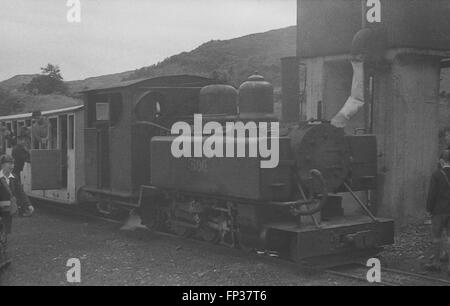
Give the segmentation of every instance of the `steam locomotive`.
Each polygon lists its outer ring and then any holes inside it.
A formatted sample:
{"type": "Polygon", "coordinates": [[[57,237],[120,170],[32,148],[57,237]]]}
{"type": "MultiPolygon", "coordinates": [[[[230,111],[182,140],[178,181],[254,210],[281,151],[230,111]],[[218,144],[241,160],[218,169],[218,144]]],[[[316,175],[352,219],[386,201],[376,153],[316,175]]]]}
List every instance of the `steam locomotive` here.
{"type": "MultiPolygon", "coordinates": [[[[345,135],[343,129],[335,127],[328,122],[312,121],[284,128],[278,134],[267,136],[279,143],[279,162],[275,168],[261,168],[262,156],[244,156],[232,158],[219,156],[207,157],[174,157],[172,149],[176,136],[171,135],[153,137],[150,144],[151,168],[151,185],[142,187],[140,198],[140,212],[144,224],[152,229],[165,230],[184,237],[192,237],[246,250],[271,250],[297,261],[308,258],[368,251],[373,252],[377,247],[393,243],[394,226],[392,220],[375,217],[368,206],[362,199],[376,189],[377,158],[376,139],[373,135],[345,135]],[[346,211],[344,207],[350,200],[344,193],[350,194],[354,203],[359,209],[346,211]]],[[[265,122],[270,126],[278,126],[278,121],[273,113],[273,86],[258,75],[253,75],[236,90],[231,86],[215,84],[203,87],[200,92],[199,110],[205,123],[212,122],[221,124],[224,138],[233,135],[229,139],[236,146],[243,143],[248,153],[251,145],[268,139],[249,135],[260,135],[260,126],[247,123],[265,122]],[[245,133],[237,134],[230,130],[229,122],[238,123],[248,127],[245,133]]],[[[203,145],[211,135],[193,133],[187,141],[194,147],[196,141],[203,145]]]]}

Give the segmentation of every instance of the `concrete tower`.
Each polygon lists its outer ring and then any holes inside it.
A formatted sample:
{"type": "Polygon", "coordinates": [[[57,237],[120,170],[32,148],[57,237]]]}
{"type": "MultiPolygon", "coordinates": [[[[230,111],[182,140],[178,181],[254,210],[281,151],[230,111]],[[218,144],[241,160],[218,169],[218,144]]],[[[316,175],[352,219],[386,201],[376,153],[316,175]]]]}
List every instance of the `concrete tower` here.
{"type": "Polygon", "coordinates": [[[365,105],[348,123],[345,129],[347,133],[376,133],[378,141],[379,167],[377,201],[378,215],[394,217],[401,221],[423,216],[429,178],[437,163],[438,149],[438,134],[440,125],[449,125],[450,123],[439,122],[440,112],[446,112],[443,117],[449,117],[449,108],[439,108],[440,71],[450,53],[450,3],[444,0],[298,0],[298,25],[297,58],[306,68],[306,85],[302,89],[306,98],[306,107],[302,108],[306,118],[323,118],[329,120],[340,110],[350,95],[353,72],[351,62],[352,40],[363,27],[368,29],[358,41],[371,52],[378,52],[376,60],[365,66],[365,105]],[[323,114],[316,114],[319,108],[323,114]]]}

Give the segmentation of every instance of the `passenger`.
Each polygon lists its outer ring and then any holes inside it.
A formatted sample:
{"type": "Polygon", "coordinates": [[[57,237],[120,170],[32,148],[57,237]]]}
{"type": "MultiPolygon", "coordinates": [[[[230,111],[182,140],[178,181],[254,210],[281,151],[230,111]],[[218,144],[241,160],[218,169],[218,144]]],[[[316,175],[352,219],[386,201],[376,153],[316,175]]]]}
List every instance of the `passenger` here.
{"type": "Polygon", "coordinates": [[[5,145],[4,149],[4,153],[1,154],[6,154],[6,149],[12,147],[16,142],[16,138],[12,131],[7,128],[6,129],[3,133],[3,136],[5,145]]]}
{"type": "Polygon", "coordinates": [[[13,162],[12,158],[6,155],[2,155],[0,158],[0,215],[4,224],[5,228],[6,234],[11,234],[12,217],[17,211],[17,203],[15,198],[11,194],[11,190],[5,186],[10,186],[10,179],[13,177],[11,173],[13,168],[13,162]]]}
{"type": "MultiPolygon", "coordinates": [[[[441,131],[439,136],[441,145],[443,150],[450,150],[450,127],[446,127],[441,131]]],[[[447,251],[444,247],[441,247],[442,251],[441,253],[440,260],[444,262],[449,260],[449,255],[447,251]]],[[[448,237],[450,234],[445,230],[443,233],[443,237],[442,241],[446,241],[445,237],[448,237]]],[[[438,168],[442,168],[441,164],[442,163],[438,162],[438,168]]]]}
{"type": "Polygon", "coordinates": [[[12,152],[12,156],[15,162],[13,172],[12,172],[15,177],[18,181],[20,184],[21,182],[21,173],[23,170],[25,162],[30,162],[30,154],[28,149],[27,135],[22,135],[17,138],[17,144],[13,147],[12,152]]]}
{"type": "MultiPolygon", "coordinates": [[[[450,237],[443,238],[444,231],[450,232],[450,150],[443,150],[440,155],[440,162],[441,166],[432,174],[426,207],[427,211],[431,216],[432,228],[432,238],[434,254],[432,262],[426,265],[426,269],[432,271],[440,271],[440,261],[442,246],[446,249],[448,254],[450,250],[450,237]]],[[[450,276],[450,262],[447,267],[447,272],[450,276]]]]}
{"type": "Polygon", "coordinates": [[[27,209],[31,205],[28,197],[23,190],[23,186],[21,180],[21,174],[23,170],[25,162],[30,162],[30,154],[28,148],[28,134],[25,127],[21,134],[17,139],[17,144],[13,147],[12,152],[12,156],[14,160],[14,167],[12,173],[16,181],[16,185],[17,190],[20,190],[21,197],[18,200],[19,214],[22,216],[27,217],[31,216],[32,212],[27,209]]]}
{"type": "Polygon", "coordinates": [[[6,153],[7,137],[8,131],[6,127],[4,126],[0,126],[0,130],[1,144],[0,154],[4,154],[6,153]]]}
{"type": "Polygon", "coordinates": [[[26,216],[27,217],[32,215],[34,211],[34,207],[32,206],[30,201],[28,197],[24,191],[22,185],[13,174],[14,164],[14,160],[11,156],[7,155],[2,155],[0,158],[0,203],[3,201],[7,201],[13,202],[13,206],[12,206],[14,213],[18,210],[22,216],[26,216]]]}

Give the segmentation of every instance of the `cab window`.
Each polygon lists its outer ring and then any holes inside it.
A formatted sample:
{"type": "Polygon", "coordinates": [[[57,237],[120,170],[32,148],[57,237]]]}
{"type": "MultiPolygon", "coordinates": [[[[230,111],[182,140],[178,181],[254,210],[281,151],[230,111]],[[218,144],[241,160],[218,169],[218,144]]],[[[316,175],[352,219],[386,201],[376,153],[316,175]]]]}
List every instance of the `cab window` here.
{"type": "Polygon", "coordinates": [[[58,132],[57,134],[58,128],[58,122],[57,118],[50,118],[49,121],[49,135],[48,142],[49,140],[48,147],[50,149],[57,149],[58,147],[58,132]]]}

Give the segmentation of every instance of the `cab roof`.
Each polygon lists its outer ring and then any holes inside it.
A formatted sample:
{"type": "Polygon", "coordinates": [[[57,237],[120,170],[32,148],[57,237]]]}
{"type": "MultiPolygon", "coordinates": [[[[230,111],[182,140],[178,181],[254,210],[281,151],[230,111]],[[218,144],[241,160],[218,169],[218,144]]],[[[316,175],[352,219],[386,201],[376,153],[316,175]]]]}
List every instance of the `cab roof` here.
{"type": "Polygon", "coordinates": [[[212,79],[204,77],[192,75],[184,74],[182,75],[175,75],[163,76],[151,78],[145,78],[120,82],[107,85],[88,89],[80,92],[81,93],[90,93],[98,91],[107,91],[113,89],[121,89],[137,85],[143,85],[151,87],[157,86],[178,87],[193,87],[204,86],[209,84],[213,84],[218,83],[212,79]]]}

